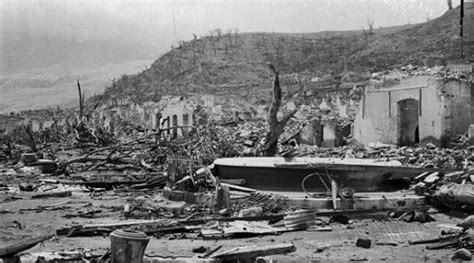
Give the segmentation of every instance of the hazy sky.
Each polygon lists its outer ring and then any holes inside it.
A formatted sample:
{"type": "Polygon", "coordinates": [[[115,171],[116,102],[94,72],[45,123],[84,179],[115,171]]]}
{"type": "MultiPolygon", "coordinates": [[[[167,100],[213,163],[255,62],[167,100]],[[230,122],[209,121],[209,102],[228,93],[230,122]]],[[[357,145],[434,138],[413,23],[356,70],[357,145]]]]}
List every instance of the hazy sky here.
{"type": "MultiPolygon", "coordinates": [[[[238,28],[239,32],[267,31],[272,32],[314,32],[330,30],[348,30],[368,28],[367,20],[373,21],[375,27],[419,23],[439,16],[447,11],[447,0],[401,0],[397,1],[379,0],[314,0],[310,1],[298,0],[193,0],[189,1],[163,0],[140,0],[136,1],[112,0],[43,0],[39,1],[9,0],[0,0],[0,32],[4,35],[35,34],[59,37],[76,37],[80,39],[99,39],[153,42],[170,45],[175,41],[192,39],[192,33],[203,36],[213,29],[220,28],[225,32],[229,29],[238,28]]],[[[454,7],[459,5],[459,0],[453,0],[454,7]]]]}

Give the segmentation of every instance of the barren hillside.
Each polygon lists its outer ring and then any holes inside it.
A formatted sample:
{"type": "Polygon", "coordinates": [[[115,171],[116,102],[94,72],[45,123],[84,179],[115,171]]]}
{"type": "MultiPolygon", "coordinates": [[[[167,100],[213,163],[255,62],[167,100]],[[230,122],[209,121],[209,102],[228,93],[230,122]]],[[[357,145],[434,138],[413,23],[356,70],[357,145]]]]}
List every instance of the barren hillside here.
{"type": "MultiPolygon", "coordinates": [[[[369,72],[379,71],[406,64],[423,65],[443,64],[449,61],[460,60],[459,7],[446,12],[443,16],[421,24],[401,26],[392,28],[343,32],[328,32],[307,34],[257,33],[237,34],[233,32],[214,31],[212,35],[180,44],[154,62],[150,68],[136,75],[123,77],[105,90],[104,97],[123,96],[139,101],[158,97],[163,94],[184,94],[194,92],[214,93],[221,87],[237,86],[262,87],[268,86],[267,61],[275,64],[283,74],[294,73],[302,80],[316,77],[329,76],[337,79],[346,76],[361,78],[369,72]]],[[[465,7],[465,24],[474,24],[474,3],[467,3],[465,7]]],[[[471,57],[474,50],[474,42],[465,41],[464,51],[468,56],[463,59],[471,57]]],[[[466,37],[474,38],[467,26],[465,32],[466,37]]]]}

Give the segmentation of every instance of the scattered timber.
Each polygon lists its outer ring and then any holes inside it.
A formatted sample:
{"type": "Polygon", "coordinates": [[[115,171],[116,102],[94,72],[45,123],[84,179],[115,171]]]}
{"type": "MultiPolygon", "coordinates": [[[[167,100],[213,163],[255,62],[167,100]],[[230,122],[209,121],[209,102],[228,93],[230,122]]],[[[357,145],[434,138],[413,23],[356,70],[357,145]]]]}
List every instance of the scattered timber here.
{"type": "Polygon", "coordinates": [[[46,235],[44,236],[36,237],[18,241],[12,244],[0,246],[0,258],[13,256],[16,254],[33,247],[37,244],[52,238],[55,235],[46,235]]]}

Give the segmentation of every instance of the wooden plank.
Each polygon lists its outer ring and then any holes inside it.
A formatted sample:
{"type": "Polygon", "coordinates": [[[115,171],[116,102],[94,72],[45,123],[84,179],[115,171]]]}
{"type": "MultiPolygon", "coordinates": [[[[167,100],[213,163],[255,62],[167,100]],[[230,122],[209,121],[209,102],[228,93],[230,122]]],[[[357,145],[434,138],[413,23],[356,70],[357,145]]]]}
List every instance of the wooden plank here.
{"type": "Polygon", "coordinates": [[[226,251],[220,253],[212,256],[214,258],[218,258],[224,261],[233,260],[251,259],[257,257],[269,255],[290,253],[296,251],[296,247],[292,244],[288,244],[282,243],[284,244],[271,245],[263,246],[239,247],[226,251]]]}
{"type": "Polygon", "coordinates": [[[229,189],[234,190],[250,193],[253,192],[257,192],[258,190],[250,188],[239,186],[234,185],[226,183],[221,182],[221,185],[227,186],[229,189]]]}
{"type": "Polygon", "coordinates": [[[9,245],[2,245],[0,248],[0,258],[12,256],[23,251],[33,247],[34,246],[38,243],[39,243],[52,238],[55,235],[45,235],[47,236],[43,236],[31,238],[25,240],[21,240],[9,245]]]}
{"type": "Polygon", "coordinates": [[[70,191],[63,191],[59,192],[52,192],[37,194],[32,196],[31,198],[34,199],[46,198],[53,197],[65,197],[72,196],[72,192],[70,191]]]}
{"type": "Polygon", "coordinates": [[[247,182],[243,179],[221,179],[220,181],[223,183],[239,186],[241,186],[245,184],[247,182]]]}
{"type": "Polygon", "coordinates": [[[337,210],[337,201],[338,189],[337,184],[335,180],[331,179],[331,192],[333,208],[335,210],[337,210]]]}
{"type": "Polygon", "coordinates": [[[286,229],[277,228],[270,226],[267,222],[263,221],[233,221],[235,222],[230,222],[225,225],[222,229],[202,229],[201,234],[204,238],[219,237],[228,237],[234,235],[253,235],[276,234],[283,231],[286,231],[286,229]]]}
{"type": "Polygon", "coordinates": [[[68,234],[71,230],[76,229],[111,229],[127,227],[139,225],[160,224],[161,224],[167,220],[163,219],[156,219],[158,220],[138,221],[133,221],[116,223],[102,224],[80,225],[73,225],[75,226],[61,228],[56,230],[56,234],[59,235],[64,235],[68,234]]]}
{"type": "MultiPolygon", "coordinates": [[[[360,198],[342,200],[339,198],[337,198],[337,208],[344,210],[355,210],[359,211],[368,210],[372,210],[395,209],[394,205],[398,202],[403,202],[405,205],[402,207],[409,208],[419,206],[420,202],[425,198],[421,196],[410,195],[404,196],[401,195],[396,197],[393,196],[386,199],[380,197],[360,198]]],[[[288,202],[291,205],[302,208],[307,209],[333,209],[333,203],[332,198],[317,198],[293,197],[289,197],[288,202]]]]}

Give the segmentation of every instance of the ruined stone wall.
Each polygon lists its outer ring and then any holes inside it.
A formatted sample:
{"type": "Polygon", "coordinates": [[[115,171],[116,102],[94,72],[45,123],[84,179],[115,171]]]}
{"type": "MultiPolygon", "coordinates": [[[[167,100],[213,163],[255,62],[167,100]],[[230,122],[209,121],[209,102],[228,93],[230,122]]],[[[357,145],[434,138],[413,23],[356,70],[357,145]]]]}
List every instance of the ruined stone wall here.
{"type": "Polygon", "coordinates": [[[468,130],[471,119],[471,88],[469,82],[458,80],[446,81],[438,76],[415,76],[402,80],[397,84],[388,87],[384,86],[370,85],[367,89],[361,103],[361,107],[354,123],[354,138],[359,142],[365,144],[372,142],[379,142],[391,144],[400,144],[401,128],[401,102],[408,99],[415,100],[418,104],[418,118],[419,139],[420,143],[432,142],[440,145],[446,143],[446,138],[453,135],[463,134],[468,130]]]}
{"type": "Polygon", "coordinates": [[[56,122],[55,128],[59,129],[59,131],[66,130],[68,126],[67,121],[71,122],[71,119],[74,119],[74,111],[70,110],[56,111],[47,110],[41,109],[43,110],[33,110],[23,111],[14,115],[0,115],[0,135],[12,135],[18,128],[28,126],[32,129],[33,132],[38,132],[47,130],[52,129],[56,122]]]}
{"type": "Polygon", "coordinates": [[[434,136],[439,139],[440,117],[438,116],[436,98],[436,86],[429,83],[430,77],[424,76],[422,77],[416,77],[401,81],[399,84],[392,85],[389,87],[384,86],[370,85],[367,89],[362,100],[359,112],[354,123],[354,138],[361,143],[366,144],[373,142],[379,142],[393,144],[397,144],[399,140],[399,102],[408,99],[413,99],[417,101],[421,110],[421,114],[419,117],[419,127],[420,138],[434,136]]]}
{"type": "MultiPolygon", "coordinates": [[[[186,98],[180,97],[182,98],[176,98],[171,101],[161,112],[161,116],[160,125],[161,128],[170,128],[178,126],[190,126],[194,124],[194,107],[186,98]],[[163,120],[167,120],[162,126],[163,120]]],[[[167,134],[174,136],[186,136],[190,128],[177,128],[168,131],[167,134]]]]}
{"type": "Polygon", "coordinates": [[[446,127],[446,135],[454,135],[465,134],[468,130],[471,123],[471,83],[466,81],[458,80],[449,80],[444,83],[444,88],[441,92],[443,96],[447,98],[448,102],[449,112],[445,115],[446,127]]]}

